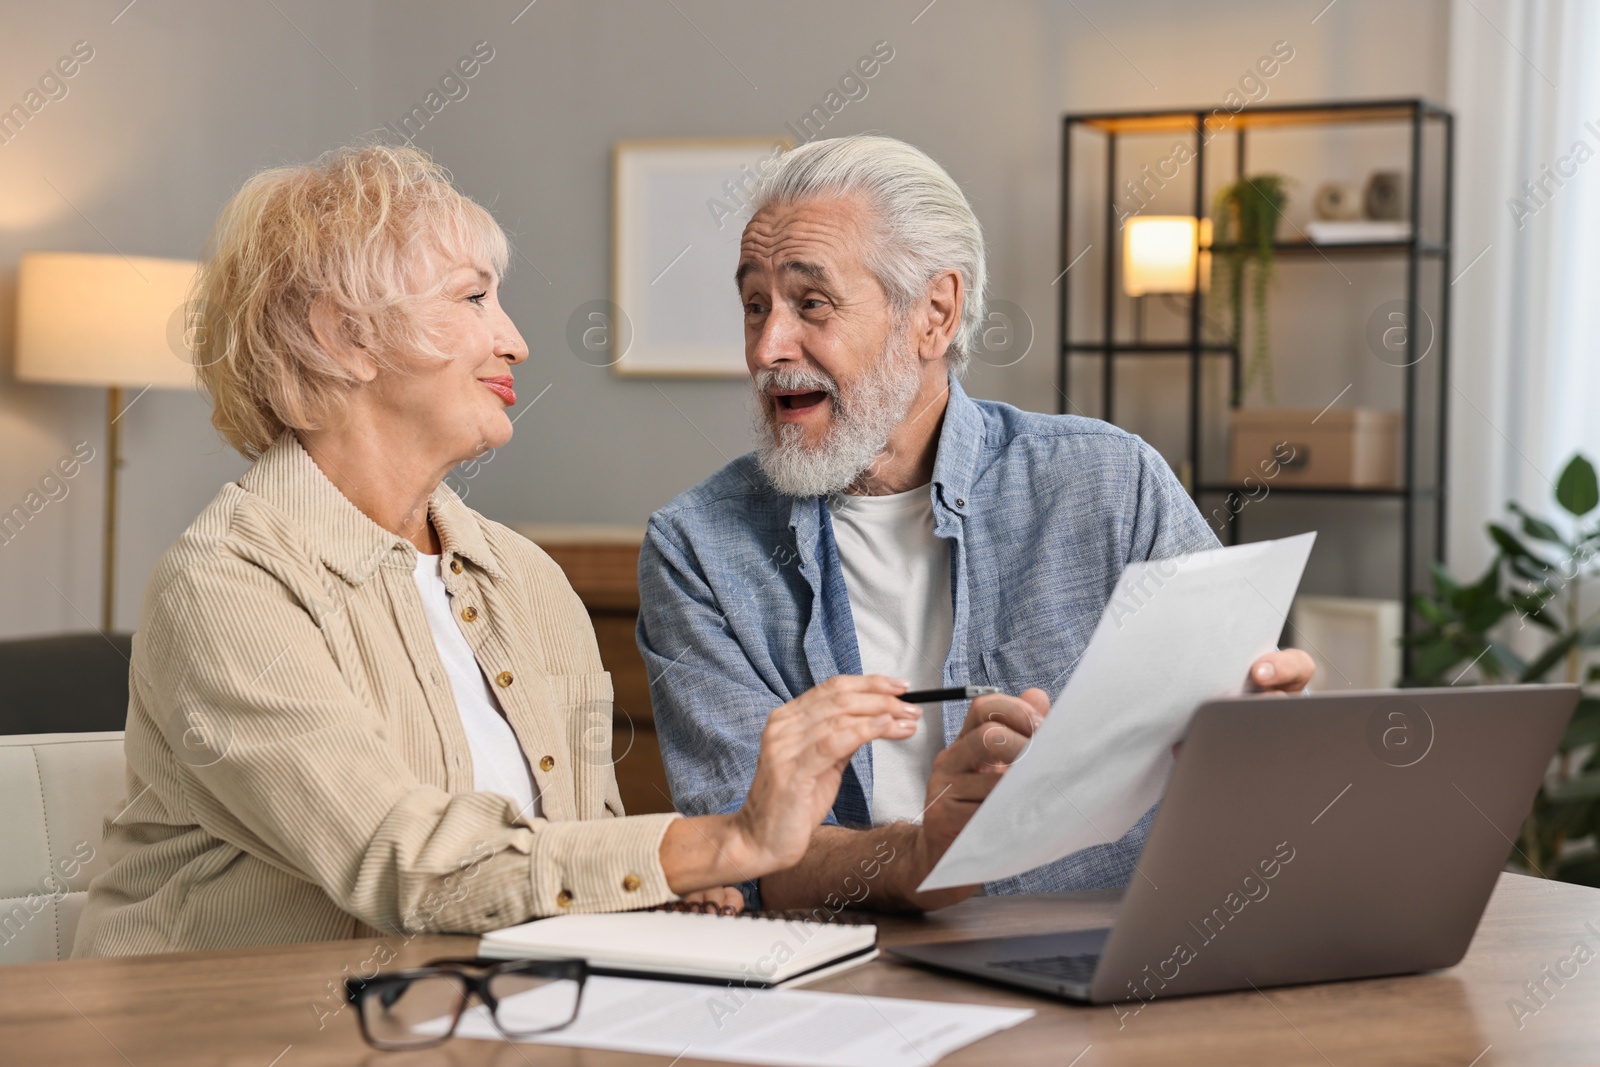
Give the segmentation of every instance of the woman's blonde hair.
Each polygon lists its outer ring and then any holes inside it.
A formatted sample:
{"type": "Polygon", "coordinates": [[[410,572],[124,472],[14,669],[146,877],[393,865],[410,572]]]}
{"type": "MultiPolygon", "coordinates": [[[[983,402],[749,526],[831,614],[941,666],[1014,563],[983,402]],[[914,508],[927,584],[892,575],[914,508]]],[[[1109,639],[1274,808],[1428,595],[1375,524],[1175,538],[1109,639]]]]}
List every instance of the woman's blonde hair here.
{"type": "Polygon", "coordinates": [[[311,324],[313,306],[318,301],[348,339],[365,347],[382,372],[399,369],[412,357],[450,358],[434,341],[433,319],[427,312],[451,265],[462,260],[504,274],[510,250],[506,235],[487,210],[455,190],[446,171],[418,148],[362,144],[335,149],[310,164],[273,168],[254,175],[224,207],[211,236],[189,316],[198,378],[213,404],[212,423],[224,438],[248,458],[257,458],[284,429],[317,429],[336,419],[356,378],[318,343],[311,324]]]}

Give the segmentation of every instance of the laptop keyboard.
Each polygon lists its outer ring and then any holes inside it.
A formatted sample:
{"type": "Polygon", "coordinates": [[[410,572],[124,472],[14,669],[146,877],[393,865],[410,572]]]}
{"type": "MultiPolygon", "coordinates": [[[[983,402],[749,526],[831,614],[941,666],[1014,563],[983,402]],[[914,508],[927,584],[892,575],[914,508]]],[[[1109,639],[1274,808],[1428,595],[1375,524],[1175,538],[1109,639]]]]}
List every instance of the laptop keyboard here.
{"type": "Polygon", "coordinates": [[[1027,959],[988,962],[988,966],[1052,978],[1078,984],[1086,985],[1091,982],[1100,958],[1099,954],[1076,954],[1027,959]]]}

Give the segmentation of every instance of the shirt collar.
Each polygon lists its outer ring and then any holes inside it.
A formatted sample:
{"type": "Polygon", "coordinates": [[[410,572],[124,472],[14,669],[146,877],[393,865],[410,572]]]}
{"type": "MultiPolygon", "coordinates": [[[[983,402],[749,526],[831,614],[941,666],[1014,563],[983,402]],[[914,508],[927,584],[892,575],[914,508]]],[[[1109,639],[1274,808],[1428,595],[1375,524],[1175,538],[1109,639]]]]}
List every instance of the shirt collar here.
{"type": "Polygon", "coordinates": [[[468,508],[460,498],[448,485],[441,483],[430,498],[430,512],[441,540],[443,556],[458,556],[480,567],[496,580],[504,580],[506,576],[483,533],[484,521],[477,513],[468,508]]]}
{"type": "Polygon", "coordinates": [[[968,397],[953,373],[949,378],[949,396],[938,443],[932,480],[937,500],[947,508],[965,512],[977,477],[977,468],[985,435],[983,416],[977,405],[968,397]]]}
{"type": "MultiPolygon", "coordinates": [[[[239,480],[240,486],[278,508],[305,533],[316,557],[352,585],[362,585],[393,552],[401,552],[408,568],[415,567],[416,548],[406,539],[378,525],[362,512],[329,480],[292,431],[286,429],[239,480]]],[[[445,556],[461,556],[499,579],[505,576],[483,534],[480,520],[447,485],[441,483],[430,497],[428,506],[445,556]]]]}

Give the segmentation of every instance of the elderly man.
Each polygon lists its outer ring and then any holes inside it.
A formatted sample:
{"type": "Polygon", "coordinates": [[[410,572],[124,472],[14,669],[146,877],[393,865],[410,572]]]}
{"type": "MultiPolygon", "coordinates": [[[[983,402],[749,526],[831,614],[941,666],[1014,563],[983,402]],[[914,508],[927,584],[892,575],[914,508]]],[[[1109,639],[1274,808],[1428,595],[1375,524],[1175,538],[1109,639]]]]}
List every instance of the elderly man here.
{"type": "MultiPolygon", "coordinates": [[[[1125,563],[1215,547],[1215,538],[1163,459],[1142,440],[1101,421],[1033,413],[968,397],[958,383],[982,323],[986,257],[979,225],[964,195],[944,170],[918,149],[885,137],[854,137],[810,143],[784,156],[752,205],[736,276],[744,311],[746,356],[758,403],[756,448],[653,515],[640,561],[639,644],[649,668],[656,719],[675,805],[692,815],[728,812],[743,804],[757,767],[760,733],[770,711],[829,676],[873,672],[909,680],[915,688],[987,683],[1017,694],[930,707],[911,739],[874,741],[855,752],[828,820],[798,865],[745,886],[750,902],[790,909],[846,899],[886,908],[933,908],[962,899],[977,887],[920,894],[917,886],[1018,753],[1083,652],[1125,563]]],[[[984,889],[990,893],[1086,889],[1126,884],[1145,838],[1150,815],[1124,836],[984,889]]],[[[1252,681],[1263,689],[1302,690],[1313,669],[1303,652],[1268,654],[1252,667],[1252,681]]]]}

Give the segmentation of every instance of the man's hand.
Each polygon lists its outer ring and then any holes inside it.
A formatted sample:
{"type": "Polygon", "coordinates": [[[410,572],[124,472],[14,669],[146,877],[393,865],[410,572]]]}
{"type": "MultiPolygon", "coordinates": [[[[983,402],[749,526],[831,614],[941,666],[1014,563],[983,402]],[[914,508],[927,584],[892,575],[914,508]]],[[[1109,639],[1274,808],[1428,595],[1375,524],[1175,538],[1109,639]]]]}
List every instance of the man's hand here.
{"type": "MultiPolygon", "coordinates": [[[[1283,695],[1303,691],[1314,674],[1314,664],[1308,654],[1298,649],[1288,649],[1266,654],[1255,661],[1248,674],[1248,683],[1255,691],[1265,694],[1283,695]]],[[[1173,757],[1177,757],[1182,745],[1181,741],[1172,746],[1173,757]]]]}
{"type": "Polygon", "coordinates": [[[926,794],[927,806],[917,832],[909,867],[900,887],[903,898],[910,907],[928,910],[943,907],[967,898],[977,889],[976,885],[919,893],[915,889],[937,863],[1008,768],[1023,756],[1033,734],[1049,711],[1049,697],[1042,689],[1025,690],[1019,697],[999,695],[981,697],[973,701],[959,737],[936,757],[926,794]]]}
{"type": "Polygon", "coordinates": [[[691,892],[683,895],[681,901],[687,904],[695,904],[717,908],[723,914],[740,914],[744,908],[744,896],[738,888],[725,886],[691,892]]]}
{"type": "Polygon", "coordinates": [[[1252,666],[1249,673],[1249,682],[1255,690],[1266,693],[1296,693],[1304,690],[1314,674],[1314,664],[1309,655],[1299,649],[1288,649],[1266,654],[1259,658],[1252,666]]]}

